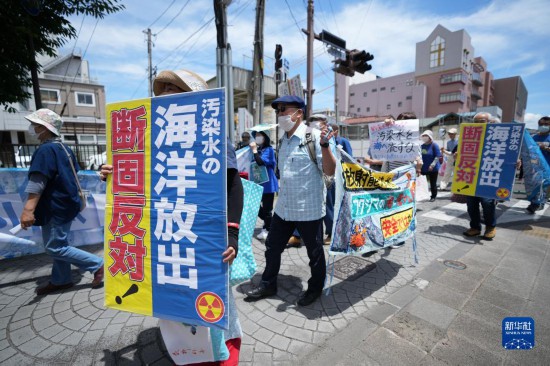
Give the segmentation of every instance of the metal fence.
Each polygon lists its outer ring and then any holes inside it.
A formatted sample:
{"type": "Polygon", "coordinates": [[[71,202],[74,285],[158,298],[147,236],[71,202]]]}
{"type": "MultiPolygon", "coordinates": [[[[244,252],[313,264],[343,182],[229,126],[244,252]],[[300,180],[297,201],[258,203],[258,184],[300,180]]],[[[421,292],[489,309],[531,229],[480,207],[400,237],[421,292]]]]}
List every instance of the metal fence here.
{"type": "MultiPolygon", "coordinates": [[[[39,145],[18,144],[5,144],[0,147],[0,167],[7,168],[29,168],[33,153],[35,152],[39,145]]],[[[84,169],[97,170],[101,164],[105,163],[106,155],[106,146],[104,145],[70,144],[72,145],[68,145],[73,151],[77,159],[80,169],[84,169]]]]}

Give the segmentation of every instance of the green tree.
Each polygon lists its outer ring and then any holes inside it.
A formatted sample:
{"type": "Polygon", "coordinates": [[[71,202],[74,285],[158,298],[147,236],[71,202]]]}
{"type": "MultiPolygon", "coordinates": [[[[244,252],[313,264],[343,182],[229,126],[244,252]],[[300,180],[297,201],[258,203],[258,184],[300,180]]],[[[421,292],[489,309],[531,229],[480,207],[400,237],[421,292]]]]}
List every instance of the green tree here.
{"type": "Polygon", "coordinates": [[[75,38],[77,34],[75,29],[67,18],[73,15],[84,15],[96,18],[102,18],[107,15],[124,9],[124,5],[120,4],[120,0],[4,0],[1,5],[0,16],[0,104],[4,105],[7,110],[7,103],[23,102],[31,96],[27,90],[32,84],[32,74],[36,75],[41,66],[36,60],[36,54],[43,54],[51,56],[56,56],[56,50],[65,44],[69,39],[75,38]]]}

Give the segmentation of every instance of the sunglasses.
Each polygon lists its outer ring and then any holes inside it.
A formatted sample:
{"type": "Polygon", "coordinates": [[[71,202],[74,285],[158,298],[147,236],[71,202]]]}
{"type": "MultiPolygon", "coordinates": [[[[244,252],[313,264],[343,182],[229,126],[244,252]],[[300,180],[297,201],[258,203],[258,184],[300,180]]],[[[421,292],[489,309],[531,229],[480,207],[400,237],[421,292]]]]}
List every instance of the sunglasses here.
{"type": "Polygon", "coordinates": [[[289,109],[294,109],[298,110],[299,108],[295,106],[292,106],[282,105],[274,110],[278,113],[284,112],[289,109]]]}

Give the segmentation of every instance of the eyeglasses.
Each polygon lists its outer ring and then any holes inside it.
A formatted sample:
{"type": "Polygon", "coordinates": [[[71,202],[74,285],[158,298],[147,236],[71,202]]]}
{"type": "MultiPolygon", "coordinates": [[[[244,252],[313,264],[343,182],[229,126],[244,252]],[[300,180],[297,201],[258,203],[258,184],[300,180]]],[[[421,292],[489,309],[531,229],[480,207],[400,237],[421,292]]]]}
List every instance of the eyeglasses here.
{"type": "Polygon", "coordinates": [[[284,112],[288,109],[290,108],[294,109],[298,109],[297,107],[293,106],[281,105],[281,106],[275,109],[276,113],[280,113],[284,112]]]}

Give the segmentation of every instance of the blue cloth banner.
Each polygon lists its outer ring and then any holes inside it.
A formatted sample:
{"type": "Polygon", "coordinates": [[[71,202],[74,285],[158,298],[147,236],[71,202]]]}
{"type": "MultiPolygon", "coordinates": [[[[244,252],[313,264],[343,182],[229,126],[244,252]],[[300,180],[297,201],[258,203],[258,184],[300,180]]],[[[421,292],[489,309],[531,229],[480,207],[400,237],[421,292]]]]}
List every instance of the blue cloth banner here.
{"type": "MultiPolygon", "coordinates": [[[[0,169],[0,260],[44,252],[43,242],[40,227],[33,227],[27,230],[21,230],[17,235],[12,235],[9,230],[19,224],[19,220],[27,195],[25,191],[28,180],[28,169],[12,168],[0,169]]],[[[79,213],[73,222],[68,239],[72,246],[80,246],[103,243],[103,227],[105,200],[105,183],[100,180],[97,172],[89,171],[79,171],[78,176],[83,190],[87,192],[87,206],[85,210],[79,213]]]]}
{"type": "Polygon", "coordinates": [[[523,143],[521,151],[522,162],[524,171],[524,181],[528,201],[539,203],[545,203],[543,202],[539,202],[543,192],[547,192],[550,187],[550,167],[543,155],[538,144],[534,141],[532,136],[525,129],[523,137],[523,143]]]}

